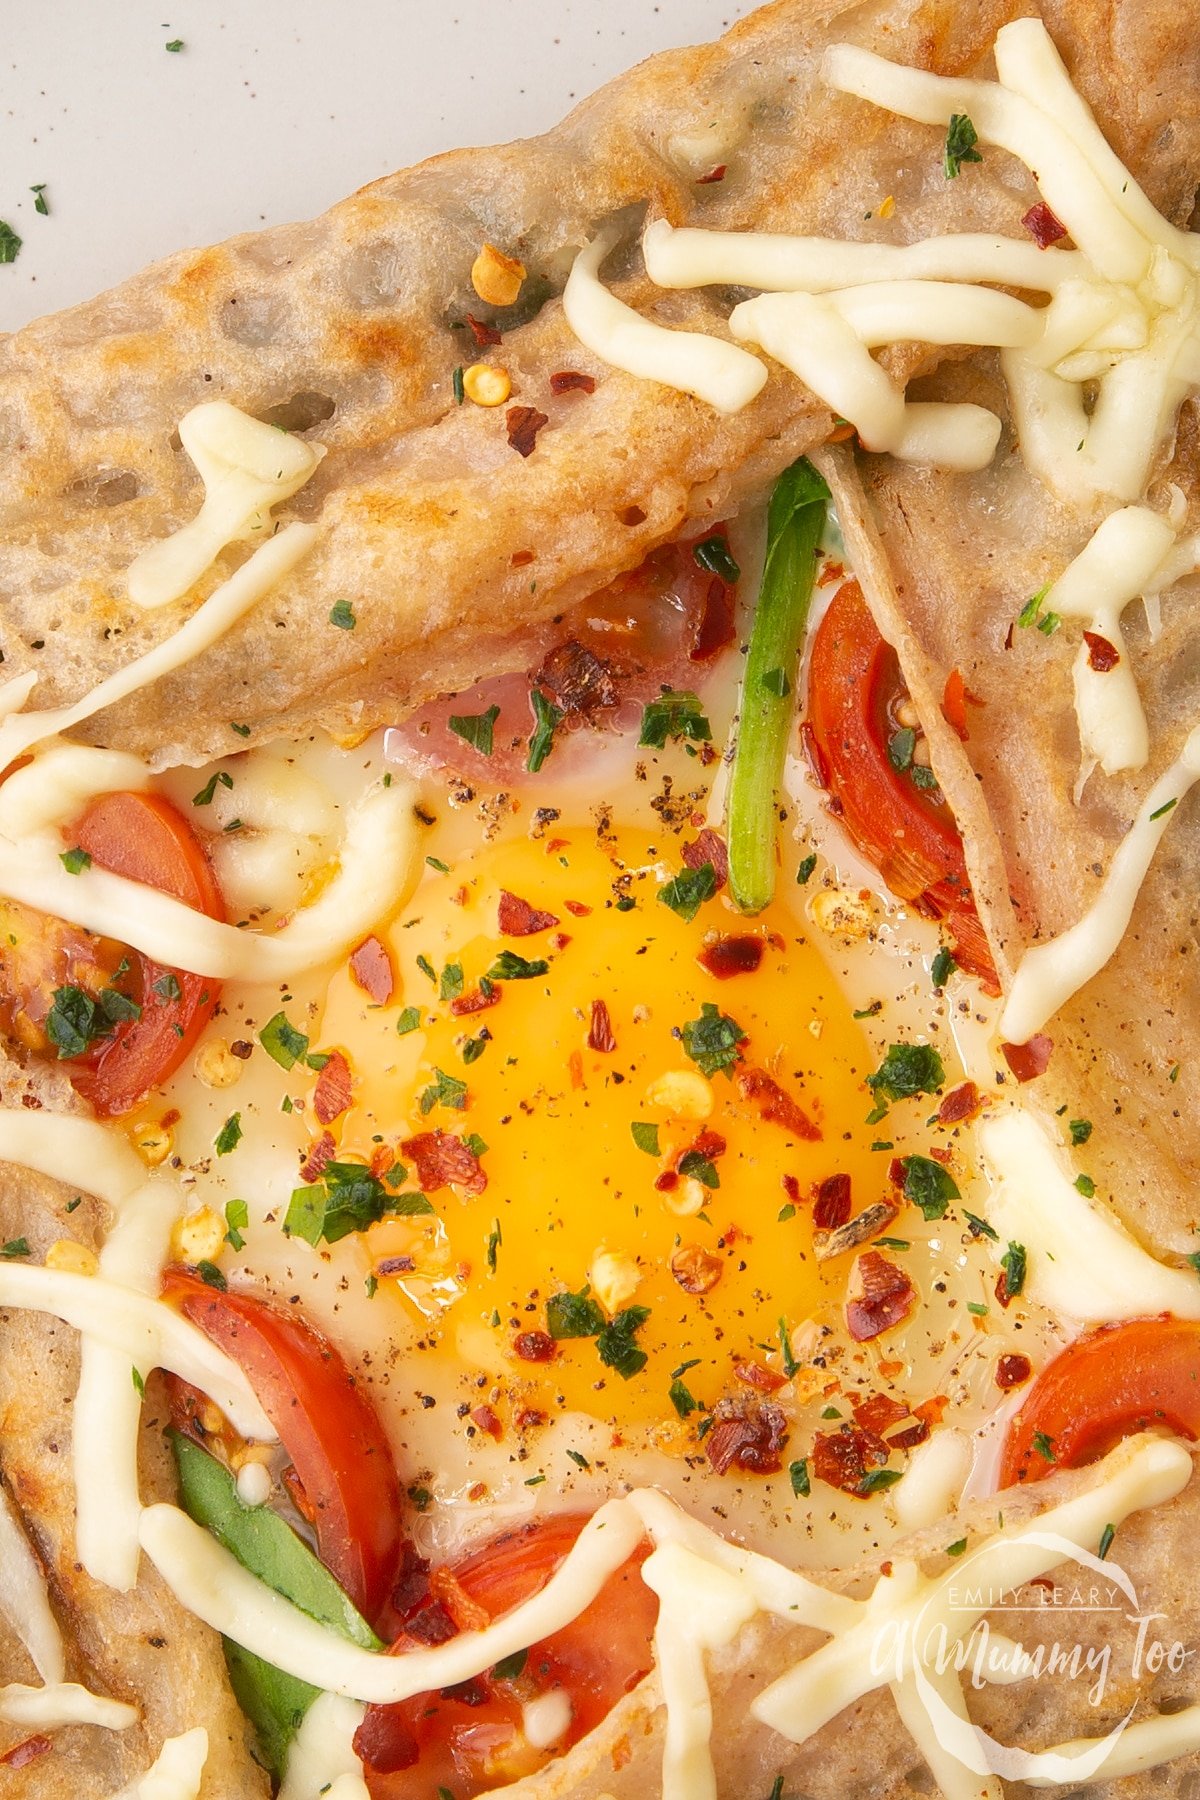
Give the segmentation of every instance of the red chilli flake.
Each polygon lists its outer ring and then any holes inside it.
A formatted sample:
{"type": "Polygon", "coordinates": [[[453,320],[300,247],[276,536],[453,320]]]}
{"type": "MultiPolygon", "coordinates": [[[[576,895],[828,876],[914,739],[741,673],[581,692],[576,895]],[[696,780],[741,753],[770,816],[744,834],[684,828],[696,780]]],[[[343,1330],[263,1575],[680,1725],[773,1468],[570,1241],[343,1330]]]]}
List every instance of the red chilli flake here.
{"type": "Polygon", "coordinates": [[[502,996],[501,984],[493,983],[488,993],[480,989],[476,989],[451,1001],[449,1009],[452,1017],[470,1016],[498,1005],[502,996]]]}
{"type": "Polygon", "coordinates": [[[564,903],[565,908],[573,917],[580,918],[590,916],[593,910],[591,906],[579,901],[567,899],[564,903]]]}
{"type": "Polygon", "coordinates": [[[974,1117],[981,1108],[981,1098],[975,1083],[967,1080],[946,1094],[938,1109],[938,1122],[944,1125],[961,1122],[974,1117]]]}
{"type": "Polygon", "coordinates": [[[888,1447],[878,1435],[871,1431],[843,1426],[838,1432],[815,1435],[811,1461],[813,1473],[818,1479],[847,1494],[859,1495],[864,1478],[870,1469],[886,1464],[889,1454],[888,1447]]]}
{"type": "Polygon", "coordinates": [[[313,1105],[318,1121],[326,1127],[347,1110],[351,1103],[352,1093],[351,1070],[342,1052],[335,1051],[329,1057],[319,1074],[313,1097],[313,1105]]]}
{"type": "Polygon", "coordinates": [[[727,1150],[727,1140],[720,1134],[710,1129],[705,1129],[699,1135],[681,1155],[695,1154],[710,1161],[717,1161],[727,1150]]]}
{"type": "Polygon", "coordinates": [[[721,182],[724,178],[727,171],[727,165],[721,164],[716,166],[706,174],[697,178],[696,185],[706,185],[721,182]]]}
{"type": "Polygon", "coordinates": [[[1001,1043],[1001,1050],[1012,1073],[1020,1083],[1026,1083],[1041,1076],[1047,1068],[1053,1047],[1053,1040],[1045,1034],[1038,1034],[1023,1044],[1001,1043]]]}
{"type": "Polygon", "coordinates": [[[591,1014],[587,1042],[589,1049],[602,1054],[610,1054],[616,1050],[617,1044],[612,1028],[610,1016],[606,1003],[601,999],[591,1002],[591,1014]]]}
{"type": "Polygon", "coordinates": [[[696,961],[704,970],[718,980],[727,980],[739,975],[755,973],[761,965],[765,948],[764,938],[751,934],[731,936],[720,936],[698,954],[696,961]]]}
{"type": "Polygon", "coordinates": [[[354,981],[376,1005],[386,1005],[391,998],[395,988],[395,974],[389,953],[385,945],[376,936],[369,936],[350,955],[350,969],[354,981]]]}
{"type": "Polygon", "coordinates": [[[816,1228],[824,1230],[836,1229],[848,1221],[852,1208],[850,1175],[839,1173],[826,1178],[818,1185],[813,1212],[813,1223],[816,1228]]]}
{"type": "Polygon", "coordinates": [[[746,1472],[768,1475],[778,1473],[783,1465],[779,1453],[787,1440],[788,1424],[783,1410],[773,1402],[723,1401],[718,1403],[716,1423],[705,1439],[705,1449],[712,1468],[721,1476],[734,1466],[746,1472]]]}
{"type": "Polygon", "coordinates": [[[797,1138],[807,1141],[820,1141],[822,1134],[819,1128],[807,1115],[794,1099],[764,1071],[753,1067],[743,1067],[736,1072],[735,1081],[739,1097],[755,1106],[765,1122],[780,1124],[797,1138]]]}
{"type": "Polygon", "coordinates": [[[548,415],[531,406],[517,406],[509,408],[506,414],[507,433],[509,445],[524,457],[530,456],[534,450],[538,433],[549,422],[548,415]]]}
{"type": "Polygon", "coordinates": [[[1041,249],[1046,249],[1068,235],[1067,229],[1044,201],[1038,201],[1023,216],[1021,222],[1041,249]]]}
{"type": "Polygon", "coordinates": [[[418,1182],[423,1193],[431,1193],[451,1183],[471,1195],[481,1195],[487,1188],[488,1180],[476,1154],[461,1138],[438,1130],[419,1134],[402,1142],[401,1154],[409,1156],[415,1164],[418,1182]]]}
{"type": "Polygon", "coordinates": [[[855,1267],[861,1283],[861,1292],[846,1301],[846,1323],[851,1336],[858,1342],[870,1341],[895,1325],[912,1309],[916,1296],[912,1282],[903,1270],[876,1251],[868,1251],[858,1258],[855,1267]]]}
{"type": "Polygon", "coordinates": [[[1029,1357],[1019,1353],[1008,1353],[999,1358],[995,1373],[995,1384],[1004,1392],[1020,1386],[1029,1380],[1032,1373],[1032,1367],[1029,1357]]]}
{"type": "Polygon", "coordinates": [[[734,1364],[734,1377],[747,1386],[759,1392],[768,1394],[773,1393],[786,1384],[787,1378],[781,1372],[772,1370],[758,1361],[734,1364]]]}
{"type": "Polygon", "coordinates": [[[334,1158],[336,1151],[336,1144],[331,1132],[325,1129],[311,1147],[308,1154],[299,1171],[301,1179],[306,1183],[312,1183],[319,1179],[325,1168],[334,1158]]]}
{"type": "Polygon", "coordinates": [[[501,344],[502,339],[502,333],[494,327],[467,313],[466,322],[472,333],[478,346],[485,347],[501,344]]]}
{"type": "Polygon", "coordinates": [[[790,1202],[794,1205],[800,1201],[801,1189],[799,1179],[792,1174],[786,1173],[781,1176],[781,1185],[790,1202]]]}
{"type": "Polygon", "coordinates": [[[693,871],[707,864],[712,865],[717,889],[724,887],[728,878],[728,854],[725,842],[716,831],[706,827],[693,842],[682,847],[681,854],[684,864],[693,871]]]}
{"type": "Polygon", "coordinates": [[[513,1348],[515,1355],[521,1360],[534,1363],[547,1363],[553,1361],[557,1355],[557,1344],[547,1333],[537,1330],[532,1330],[521,1334],[514,1341],[513,1348]]]}
{"type": "Polygon", "coordinates": [[[572,370],[563,370],[552,373],[549,380],[550,390],[557,395],[572,392],[581,392],[591,395],[595,390],[596,382],[594,377],[583,372],[572,370]]]}
{"type": "Polygon", "coordinates": [[[45,1735],[37,1734],[20,1742],[0,1757],[0,1765],[16,1770],[24,1767],[53,1748],[52,1740],[45,1735]]]}
{"type": "Polygon", "coordinates": [[[862,1401],[852,1403],[852,1410],[855,1422],[860,1428],[880,1435],[890,1427],[910,1415],[908,1406],[885,1394],[875,1394],[862,1401]]]}
{"type": "Polygon", "coordinates": [[[888,1445],[897,1450],[909,1450],[915,1448],[929,1438],[931,1428],[927,1421],[922,1420],[892,1435],[887,1439],[888,1445]]]}
{"type": "Polygon", "coordinates": [[[514,937],[530,936],[557,927],[560,921],[557,916],[551,913],[535,909],[530,902],[506,890],[502,890],[498,906],[498,928],[502,935],[514,937]]]}
{"type": "Polygon", "coordinates": [[[1085,630],[1082,635],[1088,648],[1088,663],[1093,670],[1099,672],[1108,672],[1120,663],[1120,654],[1110,640],[1097,633],[1085,630]]]}
{"type": "Polygon", "coordinates": [[[481,1430],[498,1442],[503,1438],[503,1427],[500,1418],[490,1406],[482,1405],[472,1410],[470,1416],[473,1423],[481,1430]]]}

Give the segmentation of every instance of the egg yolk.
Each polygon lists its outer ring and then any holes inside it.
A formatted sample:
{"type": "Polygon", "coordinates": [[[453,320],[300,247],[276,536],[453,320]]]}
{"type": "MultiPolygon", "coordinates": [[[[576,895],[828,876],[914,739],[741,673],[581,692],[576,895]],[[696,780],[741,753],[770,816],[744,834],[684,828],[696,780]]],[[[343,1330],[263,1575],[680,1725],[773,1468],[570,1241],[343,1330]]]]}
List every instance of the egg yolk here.
{"type": "Polygon", "coordinates": [[[812,1191],[831,1174],[849,1175],[856,1211],[886,1192],[887,1159],[870,1151],[867,1045],[821,956],[782,903],[749,921],[719,892],[686,918],[663,900],[680,865],[644,833],[601,829],[497,845],[426,881],[387,935],[399,989],[387,1007],[371,1006],[344,971],[330,988],[322,1042],[347,1046],[355,1077],[354,1105],[341,1121],[338,1154],[386,1160],[391,1151],[409,1168],[450,1134],[476,1154],[479,1174],[427,1191],[432,1214],[391,1217],[371,1229],[367,1246],[377,1281],[393,1288],[418,1327],[418,1351],[492,1378],[498,1414],[579,1409],[622,1428],[671,1428],[737,1387],[737,1365],[780,1375],[807,1322],[831,1303],[812,1245],[812,1191]],[[552,1337],[566,1325],[585,1335],[552,1337]]]}

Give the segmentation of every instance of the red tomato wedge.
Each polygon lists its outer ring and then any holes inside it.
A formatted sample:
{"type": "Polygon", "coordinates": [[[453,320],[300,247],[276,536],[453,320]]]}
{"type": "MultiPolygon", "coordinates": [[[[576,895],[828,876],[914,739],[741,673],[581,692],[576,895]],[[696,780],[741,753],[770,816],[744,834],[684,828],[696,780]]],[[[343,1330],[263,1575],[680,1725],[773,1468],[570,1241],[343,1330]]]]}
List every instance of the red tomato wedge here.
{"type": "Polygon", "coordinates": [[[990,992],[1000,991],[966,871],[962,842],[951,811],[936,789],[919,788],[909,770],[894,767],[888,746],[900,726],[895,709],[908,697],[895,652],[880,635],[856,581],[849,580],[837,591],[814,636],[806,710],[822,778],[853,841],[878,869],[890,890],[928,914],[946,921],[960,966],[977,976],[990,992]]]}
{"type": "Polygon", "coordinates": [[[389,1600],[402,1548],[402,1494],[391,1450],[376,1411],[335,1348],[300,1316],[251,1293],[213,1288],[184,1270],[171,1268],[164,1277],[163,1296],[240,1365],[277,1432],[295,1470],[315,1530],[320,1557],[366,1619],[375,1625],[389,1600]]]}
{"type": "MultiPolygon", "coordinates": [[[[219,999],[220,987],[214,980],[171,969],[131,952],[132,996],[142,1008],[141,1017],[119,1024],[108,1038],[70,1066],[73,1083],[102,1117],[125,1114],[180,1066],[196,1042],[219,999]]],[[[221,893],[199,840],[178,808],[159,795],[123,790],[96,798],[64,838],[87,852],[97,867],[155,888],[216,919],[226,919],[221,893]]]]}
{"type": "Polygon", "coordinates": [[[1161,1316],[1114,1324],[1089,1332],[1067,1347],[1037,1377],[1009,1428],[1000,1473],[1001,1487],[1038,1480],[1060,1467],[1077,1467],[1101,1458],[1122,1438],[1145,1429],[1170,1432],[1193,1441],[1200,1438],[1200,1323],[1161,1316]]]}
{"type": "MultiPolygon", "coordinates": [[[[645,1550],[630,1559],[575,1622],[518,1657],[473,1681],[392,1706],[370,1706],[355,1740],[373,1800],[424,1800],[443,1788],[466,1800],[536,1771],[595,1727],[652,1666],[651,1642],[657,1615],[657,1598],[639,1576],[645,1550]],[[550,1691],[560,1690],[569,1704],[569,1721],[561,1738],[546,1750],[530,1744],[522,1729],[523,1705],[550,1691]]],[[[397,1654],[456,1634],[452,1611],[479,1610],[478,1625],[502,1615],[541,1589],[570,1549],[587,1520],[582,1514],[564,1514],[537,1521],[505,1534],[443,1571],[417,1577],[401,1635],[392,1648],[397,1654]]]]}

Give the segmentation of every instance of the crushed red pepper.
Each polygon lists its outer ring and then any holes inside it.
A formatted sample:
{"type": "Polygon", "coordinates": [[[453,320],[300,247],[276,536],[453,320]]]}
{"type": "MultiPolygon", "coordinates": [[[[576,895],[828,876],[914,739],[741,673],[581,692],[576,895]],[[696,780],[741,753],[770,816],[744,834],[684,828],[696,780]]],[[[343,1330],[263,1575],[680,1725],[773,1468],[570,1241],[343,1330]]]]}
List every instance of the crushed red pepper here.
{"type": "Polygon", "coordinates": [[[311,1146],[300,1170],[301,1179],[306,1183],[316,1182],[336,1155],[336,1144],[331,1132],[324,1130],[311,1146]]]}
{"type": "Polygon", "coordinates": [[[1082,634],[1088,650],[1088,663],[1090,668],[1097,672],[1109,672],[1120,663],[1120,654],[1110,640],[1096,632],[1085,630],[1082,634]]]}
{"type": "Polygon", "coordinates": [[[1030,1081],[1045,1073],[1053,1048],[1053,1040],[1045,1034],[1037,1034],[1023,1044],[1001,1043],[1001,1050],[1012,1073],[1021,1084],[1030,1081]]]}
{"type": "Polygon", "coordinates": [[[599,1053],[610,1054],[616,1050],[617,1042],[612,1027],[610,1015],[604,999],[596,999],[591,1004],[590,1023],[587,1041],[589,1049],[599,1053]]]}
{"type": "Polygon", "coordinates": [[[895,1325],[909,1313],[916,1299],[914,1286],[906,1272],[876,1251],[867,1251],[857,1259],[856,1271],[861,1283],[861,1292],[847,1300],[845,1311],[848,1331],[857,1342],[869,1341],[895,1325]]]}
{"type": "Polygon", "coordinates": [[[516,406],[508,409],[506,415],[507,435],[510,446],[524,457],[530,456],[534,450],[538,433],[549,421],[549,416],[530,406],[516,406]]]}
{"type": "Polygon", "coordinates": [[[797,1137],[806,1141],[820,1141],[822,1134],[820,1129],[808,1116],[799,1105],[774,1079],[761,1069],[743,1066],[738,1069],[734,1078],[739,1097],[756,1108],[765,1122],[779,1124],[797,1137]]]}
{"type": "Polygon", "coordinates": [[[694,870],[707,864],[712,867],[717,891],[726,885],[728,878],[728,854],[725,842],[716,831],[706,827],[694,841],[683,846],[681,852],[682,860],[687,867],[694,870]]]}
{"type": "Polygon", "coordinates": [[[549,912],[537,909],[528,901],[506,890],[501,890],[498,906],[498,927],[501,934],[506,936],[521,937],[534,935],[558,926],[559,920],[557,916],[549,912]]]}
{"type": "Polygon", "coordinates": [[[696,958],[697,963],[717,980],[727,980],[739,975],[755,973],[761,965],[765,948],[765,939],[753,934],[742,934],[717,937],[703,948],[696,958]]]}
{"type": "Polygon", "coordinates": [[[363,940],[350,955],[350,971],[355,982],[376,1005],[387,1005],[395,989],[395,976],[389,952],[379,938],[372,935],[363,940]]]}
{"type": "Polygon", "coordinates": [[[314,1111],[319,1122],[324,1126],[328,1126],[350,1107],[352,1095],[351,1071],[345,1057],[340,1051],[333,1051],[320,1071],[313,1097],[314,1111]]]}
{"type": "Polygon", "coordinates": [[[1045,201],[1039,200],[1023,216],[1021,222],[1041,249],[1046,249],[1068,235],[1066,228],[1045,201]]]}
{"type": "Polygon", "coordinates": [[[725,1474],[732,1466],[749,1473],[766,1474],[778,1473],[782,1466],[780,1454],[788,1436],[788,1420],[781,1407],[771,1402],[760,1402],[741,1398],[719,1401],[715,1411],[716,1421],[705,1439],[705,1451],[716,1474],[725,1474]]]}
{"type": "Polygon", "coordinates": [[[836,1229],[847,1222],[852,1212],[851,1183],[849,1175],[840,1172],[824,1179],[818,1184],[813,1209],[813,1222],[815,1227],[822,1230],[836,1229]]]}
{"type": "Polygon", "coordinates": [[[401,1142],[401,1153],[411,1158],[415,1165],[420,1189],[427,1194],[435,1191],[451,1183],[472,1195],[482,1194],[488,1186],[487,1176],[475,1152],[457,1135],[438,1130],[419,1134],[401,1142]]]}
{"type": "Polygon", "coordinates": [[[549,381],[551,391],[557,395],[575,391],[592,394],[596,386],[595,377],[582,372],[573,370],[561,370],[551,374],[549,381]]]}
{"type": "Polygon", "coordinates": [[[816,1435],[811,1458],[812,1471],[816,1478],[846,1494],[860,1495],[862,1482],[870,1470],[887,1463],[889,1455],[888,1446],[876,1432],[844,1424],[834,1433],[816,1435]]]}

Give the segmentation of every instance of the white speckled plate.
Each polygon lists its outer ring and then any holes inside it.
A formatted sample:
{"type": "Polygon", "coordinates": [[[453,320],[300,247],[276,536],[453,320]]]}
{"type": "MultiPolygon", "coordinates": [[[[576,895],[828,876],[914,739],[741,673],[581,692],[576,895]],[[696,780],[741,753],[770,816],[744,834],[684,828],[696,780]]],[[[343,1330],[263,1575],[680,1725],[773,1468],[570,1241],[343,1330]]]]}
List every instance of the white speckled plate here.
{"type": "Polygon", "coordinates": [[[52,0],[5,11],[3,106],[0,116],[0,215],[24,241],[16,263],[0,268],[0,330],[99,293],[161,254],[271,223],[313,215],[366,181],[442,150],[536,133],[552,125],[578,99],[656,49],[710,38],[752,5],[746,0],[548,0],[181,0],[52,0]],[[44,182],[48,216],[37,215],[32,186],[44,182]]]}

